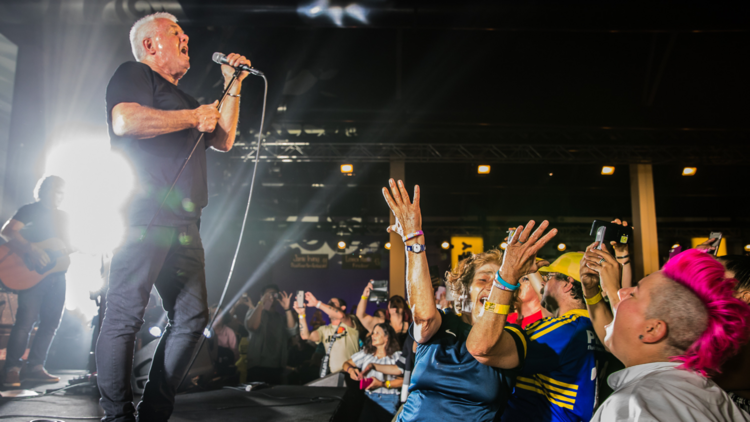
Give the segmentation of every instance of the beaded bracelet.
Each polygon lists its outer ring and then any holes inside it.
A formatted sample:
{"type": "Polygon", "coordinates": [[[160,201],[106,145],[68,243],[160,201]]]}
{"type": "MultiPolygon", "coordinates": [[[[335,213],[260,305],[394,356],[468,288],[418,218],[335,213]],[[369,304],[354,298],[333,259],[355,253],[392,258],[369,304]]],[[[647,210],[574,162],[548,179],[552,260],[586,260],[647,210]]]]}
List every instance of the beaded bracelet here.
{"type": "Polygon", "coordinates": [[[425,234],[424,233],[422,230],[419,230],[419,231],[409,234],[408,234],[404,237],[404,241],[406,241],[425,234]]]}

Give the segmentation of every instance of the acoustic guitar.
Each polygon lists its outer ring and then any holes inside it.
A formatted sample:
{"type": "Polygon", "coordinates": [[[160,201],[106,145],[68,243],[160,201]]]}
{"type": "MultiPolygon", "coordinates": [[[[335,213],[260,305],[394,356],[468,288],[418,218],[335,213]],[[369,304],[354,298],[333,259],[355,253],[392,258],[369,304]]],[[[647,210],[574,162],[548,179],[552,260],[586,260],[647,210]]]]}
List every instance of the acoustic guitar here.
{"type": "Polygon", "coordinates": [[[46,277],[51,274],[66,271],[70,265],[70,257],[63,241],[57,238],[52,238],[44,241],[33,244],[47,253],[50,258],[50,263],[46,266],[42,268],[36,267],[30,263],[26,254],[23,255],[19,254],[18,248],[14,246],[14,241],[0,246],[0,282],[9,289],[14,290],[25,290],[35,286],[46,277]]]}

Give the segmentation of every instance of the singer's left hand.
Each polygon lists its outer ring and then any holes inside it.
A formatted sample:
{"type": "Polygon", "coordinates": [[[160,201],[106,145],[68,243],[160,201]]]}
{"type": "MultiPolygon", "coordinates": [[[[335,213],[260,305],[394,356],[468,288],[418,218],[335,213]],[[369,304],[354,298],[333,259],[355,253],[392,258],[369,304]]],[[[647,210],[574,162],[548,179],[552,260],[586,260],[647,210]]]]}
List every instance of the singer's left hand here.
{"type": "MultiPolygon", "coordinates": [[[[222,65],[221,68],[225,81],[225,84],[228,84],[232,77],[234,73],[236,67],[243,64],[251,68],[251,62],[244,56],[240,55],[236,53],[231,53],[227,55],[227,60],[230,65],[222,65]]],[[[249,74],[249,72],[242,71],[239,76],[237,80],[241,81],[245,79],[249,74]]]]}

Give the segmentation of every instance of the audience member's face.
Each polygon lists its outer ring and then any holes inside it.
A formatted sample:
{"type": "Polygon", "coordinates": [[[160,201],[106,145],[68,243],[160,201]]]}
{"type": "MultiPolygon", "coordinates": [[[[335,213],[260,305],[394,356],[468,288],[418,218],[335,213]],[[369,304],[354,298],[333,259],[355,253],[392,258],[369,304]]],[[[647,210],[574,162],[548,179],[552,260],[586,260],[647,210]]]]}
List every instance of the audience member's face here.
{"type": "Polygon", "coordinates": [[[559,273],[548,273],[543,279],[545,280],[541,291],[542,296],[541,303],[544,308],[553,313],[559,309],[559,301],[562,294],[566,294],[564,290],[566,284],[570,282],[567,275],[559,273]]]}
{"type": "Polygon", "coordinates": [[[64,188],[60,186],[54,188],[48,189],[40,194],[40,202],[45,206],[52,209],[58,209],[62,203],[64,199],[64,188]]]}
{"type": "Polygon", "coordinates": [[[383,327],[376,327],[372,332],[371,337],[371,341],[373,346],[377,347],[386,345],[387,339],[387,338],[382,328],[383,327]]]}
{"type": "Polygon", "coordinates": [[[480,267],[475,271],[471,286],[470,287],[470,300],[473,305],[472,311],[472,320],[475,321],[482,312],[485,303],[490,293],[493,283],[493,279],[495,274],[500,268],[499,264],[491,263],[487,263],[480,267]]]}
{"type": "Polygon", "coordinates": [[[392,319],[397,316],[402,316],[403,314],[403,309],[398,307],[394,306],[391,305],[391,301],[389,301],[387,307],[389,313],[391,318],[392,319]]]}
{"type": "Polygon", "coordinates": [[[519,283],[520,285],[517,297],[518,302],[522,303],[526,303],[534,300],[537,296],[530,281],[529,282],[528,277],[522,277],[519,283]]]}
{"type": "Polygon", "coordinates": [[[268,311],[270,311],[276,299],[275,300],[274,294],[275,294],[279,293],[274,289],[266,289],[264,292],[262,297],[266,295],[266,294],[270,292],[271,298],[268,300],[264,302],[264,309],[268,311]]]}
{"type": "Polygon", "coordinates": [[[619,289],[618,295],[621,300],[615,309],[613,322],[605,326],[605,344],[614,355],[627,364],[629,354],[636,350],[638,345],[642,343],[639,337],[644,333],[646,322],[646,316],[650,301],[651,294],[659,294],[658,288],[665,278],[659,271],[642,279],[636,287],[619,289]]]}
{"type": "Polygon", "coordinates": [[[345,309],[343,309],[338,299],[337,298],[333,298],[329,300],[328,305],[342,311],[345,311],[345,309]]]}

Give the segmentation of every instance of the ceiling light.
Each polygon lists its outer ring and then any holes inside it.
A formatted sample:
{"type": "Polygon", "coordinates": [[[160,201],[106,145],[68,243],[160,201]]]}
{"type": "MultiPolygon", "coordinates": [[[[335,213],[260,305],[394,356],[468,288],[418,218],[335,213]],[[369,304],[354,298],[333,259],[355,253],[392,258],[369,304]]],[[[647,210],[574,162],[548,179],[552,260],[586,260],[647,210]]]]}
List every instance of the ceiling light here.
{"type": "Polygon", "coordinates": [[[353,172],[353,165],[351,164],[342,164],[340,167],[340,169],[341,173],[348,174],[354,173],[353,172]]]}
{"type": "Polygon", "coordinates": [[[676,243],[672,245],[671,249],[675,249],[680,247],[680,244],[678,243],[676,243]]]}
{"type": "Polygon", "coordinates": [[[507,242],[503,242],[504,243],[501,243],[500,247],[503,251],[504,250],[507,248],[507,242]]]}
{"type": "Polygon", "coordinates": [[[613,166],[603,166],[601,172],[602,175],[611,175],[614,173],[615,169],[615,167],[613,166]]]}
{"type": "Polygon", "coordinates": [[[479,165],[478,168],[478,174],[489,174],[491,169],[491,166],[489,165],[479,165]]]}
{"type": "Polygon", "coordinates": [[[390,250],[391,248],[391,244],[390,242],[386,242],[384,246],[386,250],[390,250]]]}
{"type": "Polygon", "coordinates": [[[557,249],[562,252],[563,251],[565,251],[567,247],[565,243],[560,243],[557,245],[557,249]]]}
{"type": "Polygon", "coordinates": [[[343,241],[339,241],[337,245],[339,249],[345,249],[347,246],[346,242],[342,240],[343,241]]]}
{"type": "Polygon", "coordinates": [[[449,249],[450,249],[451,244],[447,241],[443,241],[441,244],[442,249],[446,250],[449,249]]]}
{"type": "Polygon", "coordinates": [[[685,167],[682,172],[682,176],[692,176],[696,174],[697,168],[693,167],[685,167]]]}

